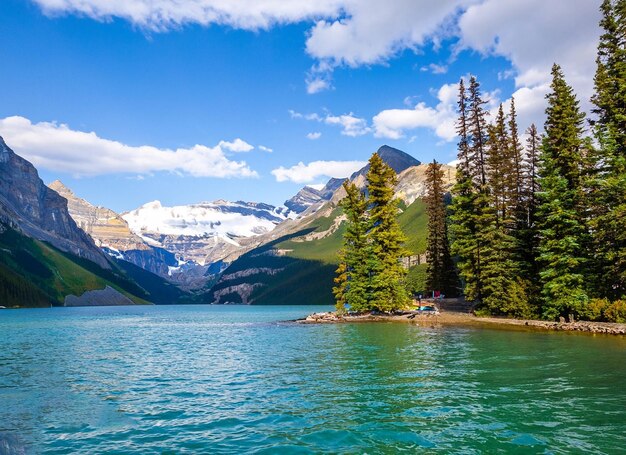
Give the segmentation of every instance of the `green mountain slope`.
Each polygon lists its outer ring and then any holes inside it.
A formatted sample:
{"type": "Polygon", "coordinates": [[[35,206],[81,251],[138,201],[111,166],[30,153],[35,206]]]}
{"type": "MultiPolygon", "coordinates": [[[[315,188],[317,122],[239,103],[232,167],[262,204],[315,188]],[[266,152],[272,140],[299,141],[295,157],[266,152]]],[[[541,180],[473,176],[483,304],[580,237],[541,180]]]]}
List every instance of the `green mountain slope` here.
{"type": "MultiPolygon", "coordinates": [[[[332,287],[338,260],[337,254],[342,244],[342,238],[345,227],[344,223],[339,224],[338,219],[342,214],[341,208],[335,207],[329,215],[315,220],[302,230],[269,243],[242,256],[230,265],[218,283],[212,289],[207,297],[217,303],[286,304],[333,304],[332,287]]],[[[424,203],[418,199],[405,209],[399,216],[400,225],[408,238],[407,247],[414,255],[425,253],[426,241],[427,217],[424,203]]],[[[424,266],[413,267],[410,273],[410,287],[419,290],[424,272],[424,266]]]]}
{"type": "Polygon", "coordinates": [[[159,302],[161,294],[167,296],[168,283],[156,276],[144,271],[131,274],[118,267],[107,270],[88,260],[63,252],[48,244],[25,236],[13,229],[0,224],[0,305],[8,307],[18,306],[23,307],[62,306],[66,296],[71,294],[80,296],[86,291],[102,289],[108,285],[126,296],[134,302],[140,304],[152,302],[159,303],[172,303],[172,301],[159,302]],[[150,286],[143,287],[136,283],[148,284],[147,274],[152,275],[150,286]]]}

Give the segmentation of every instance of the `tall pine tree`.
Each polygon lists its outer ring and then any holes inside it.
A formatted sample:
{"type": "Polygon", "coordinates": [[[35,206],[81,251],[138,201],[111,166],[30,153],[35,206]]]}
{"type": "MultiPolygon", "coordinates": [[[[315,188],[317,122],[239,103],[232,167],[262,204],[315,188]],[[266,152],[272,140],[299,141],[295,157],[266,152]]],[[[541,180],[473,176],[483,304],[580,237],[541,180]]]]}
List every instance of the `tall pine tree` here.
{"type": "Polygon", "coordinates": [[[455,255],[465,298],[469,301],[476,301],[480,293],[480,281],[478,265],[478,258],[476,252],[478,247],[475,208],[476,193],[473,176],[474,170],[470,149],[470,131],[468,119],[469,114],[467,92],[462,78],[459,85],[457,133],[460,139],[458,145],[458,160],[456,176],[456,182],[452,190],[453,197],[451,208],[451,234],[452,238],[451,249],[452,254],[455,255]]]}
{"type": "Polygon", "coordinates": [[[516,236],[518,244],[519,258],[519,271],[522,278],[527,284],[527,292],[529,303],[533,309],[533,313],[539,314],[541,302],[539,298],[539,264],[538,260],[539,236],[537,212],[539,204],[539,194],[541,189],[539,183],[539,157],[542,140],[535,125],[531,125],[526,131],[527,139],[522,165],[522,183],[521,187],[522,219],[516,236]]]}
{"type": "Polygon", "coordinates": [[[545,131],[540,158],[540,184],[542,189],[540,205],[538,211],[540,233],[539,258],[542,268],[540,275],[542,284],[543,305],[543,313],[546,318],[551,319],[569,314],[583,314],[588,297],[585,288],[584,266],[586,262],[584,247],[586,234],[583,216],[581,177],[583,162],[583,128],[584,114],[580,111],[578,102],[571,87],[566,82],[560,67],[555,64],[552,69],[551,92],[547,95],[548,103],[545,131]]]}
{"type": "Polygon", "coordinates": [[[443,179],[444,173],[440,164],[433,160],[426,170],[426,183],[427,192],[424,200],[427,206],[428,221],[427,254],[427,288],[431,290],[438,290],[449,296],[458,296],[458,284],[454,267],[451,256],[447,230],[447,220],[443,179]]]}
{"type": "Polygon", "coordinates": [[[483,240],[481,251],[481,281],[483,286],[482,299],[480,307],[490,313],[520,317],[527,317],[529,313],[525,294],[527,289],[522,280],[518,278],[519,270],[516,239],[512,235],[516,233],[517,191],[517,163],[513,154],[513,150],[502,105],[500,105],[495,123],[489,127],[488,146],[486,150],[487,180],[486,204],[480,208],[480,225],[479,234],[483,240]]]}
{"type": "Polygon", "coordinates": [[[600,296],[616,299],[626,296],[626,0],[604,0],[601,6],[602,18],[600,24],[603,30],[598,47],[597,68],[595,78],[595,93],[591,100],[595,106],[593,112],[596,117],[592,123],[599,148],[593,155],[593,171],[588,190],[591,201],[591,218],[590,225],[595,238],[593,242],[595,278],[597,285],[597,292],[600,296]]]}
{"type": "Polygon", "coordinates": [[[379,154],[373,154],[369,161],[369,170],[367,174],[368,203],[370,227],[369,237],[371,241],[372,252],[370,272],[372,276],[370,281],[371,303],[372,309],[383,311],[390,311],[406,307],[410,302],[405,286],[406,271],[399,260],[407,254],[403,246],[405,238],[397,220],[398,208],[399,201],[394,197],[395,186],[397,182],[397,177],[395,171],[383,161],[379,154]]]}
{"type": "Polygon", "coordinates": [[[347,195],[340,203],[346,217],[346,229],[343,240],[343,246],[339,254],[340,259],[333,291],[335,295],[337,310],[342,313],[348,304],[351,311],[363,311],[368,309],[369,301],[369,280],[368,259],[370,248],[367,237],[368,226],[367,213],[367,201],[363,192],[358,189],[354,183],[346,181],[343,185],[347,195]]]}

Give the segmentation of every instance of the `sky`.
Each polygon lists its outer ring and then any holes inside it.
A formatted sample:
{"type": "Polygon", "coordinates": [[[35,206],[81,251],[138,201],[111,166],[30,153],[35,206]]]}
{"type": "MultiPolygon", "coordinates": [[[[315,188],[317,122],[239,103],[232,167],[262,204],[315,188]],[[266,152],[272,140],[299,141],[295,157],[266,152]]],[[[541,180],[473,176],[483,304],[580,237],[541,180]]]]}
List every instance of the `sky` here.
{"type": "Polygon", "coordinates": [[[253,201],[279,205],[305,185],[320,185],[332,177],[345,177],[360,167],[383,143],[400,149],[423,161],[451,162],[456,158],[455,115],[458,80],[476,75],[491,110],[514,97],[522,131],[533,122],[542,128],[551,64],[559,63],[586,110],[593,90],[600,0],[388,0],[383,3],[373,0],[4,0],[0,2],[0,134],[14,151],[34,163],[46,184],[59,178],[77,194],[91,202],[123,213],[155,199],[169,206],[221,199],[253,201]]]}

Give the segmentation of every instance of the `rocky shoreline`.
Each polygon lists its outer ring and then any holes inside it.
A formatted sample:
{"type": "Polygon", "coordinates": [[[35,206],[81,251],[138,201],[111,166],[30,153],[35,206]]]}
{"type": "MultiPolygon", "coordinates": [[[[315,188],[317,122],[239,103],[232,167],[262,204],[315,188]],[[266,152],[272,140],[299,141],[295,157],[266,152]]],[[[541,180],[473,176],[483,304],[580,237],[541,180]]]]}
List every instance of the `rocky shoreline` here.
{"type": "Polygon", "coordinates": [[[326,324],[372,322],[396,322],[409,323],[434,328],[444,326],[477,326],[518,330],[543,330],[615,335],[626,335],[626,324],[582,321],[570,322],[557,322],[534,320],[524,320],[488,317],[478,317],[468,312],[459,312],[445,311],[434,314],[421,314],[415,310],[390,314],[367,312],[369,313],[339,315],[333,312],[315,313],[295,322],[303,324],[326,324]]]}

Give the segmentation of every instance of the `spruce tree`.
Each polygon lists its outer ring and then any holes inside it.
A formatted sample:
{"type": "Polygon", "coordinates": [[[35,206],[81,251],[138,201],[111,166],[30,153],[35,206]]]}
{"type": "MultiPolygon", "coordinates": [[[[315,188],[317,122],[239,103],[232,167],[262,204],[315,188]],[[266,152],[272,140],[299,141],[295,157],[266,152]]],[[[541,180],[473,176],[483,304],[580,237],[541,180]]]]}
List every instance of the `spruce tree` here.
{"type": "Polygon", "coordinates": [[[370,249],[367,237],[368,223],[366,213],[367,201],[363,192],[358,189],[354,183],[346,181],[343,185],[347,195],[340,203],[346,217],[346,229],[343,240],[343,246],[339,254],[340,260],[335,281],[336,286],[332,289],[335,295],[337,310],[343,312],[347,303],[352,311],[363,311],[368,309],[369,299],[368,287],[369,282],[368,258],[370,249]]]}
{"type": "Polygon", "coordinates": [[[371,304],[372,308],[381,311],[392,311],[406,307],[410,301],[404,282],[406,271],[399,260],[407,254],[403,245],[406,240],[397,219],[399,202],[394,196],[395,187],[397,182],[396,172],[382,160],[376,152],[369,160],[370,167],[367,176],[367,183],[370,231],[369,236],[371,243],[372,253],[370,267],[371,278],[370,282],[371,304]]]}
{"type": "Polygon", "coordinates": [[[456,182],[452,190],[453,197],[451,207],[451,233],[452,237],[451,252],[456,258],[457,266],[462,283],[464,296],[469,301],[477,301],[480,290],[479,272],[476,253],[478,246],[476,233],[477,229],[475,213],[475,205],[476,193],[473,176],[474,172],[470,152],[470,133],[468,121],[468,101],[463,79],[461,79],[459,85],[457,133],[460,139],[458,145],[458,160],[456,176],[456,182]]]}
{"type": "Polygon", "coordinates": [[[490,190],[491,204],[495,208],[496,222],[503,225],[506,219],[511,215],[509,209],[511,202],[511,166],[509,152],[508,136],[506,128],[505,118],[502,105],[500,105],[498,111],[495,123],[488,126],[488,130],[489,134],[487,142],[486,160],[488,181],[490,190]]]}
{"type": "Polygon", "coordinates": [[[560,67],[555,64],[552,69],[551,92],[547,95],[548,103],[545,131],[540,158],[540,183],[542,190],[538,214],[540,232],[539,259],[542,266],[541,275],[544,317],[550,319],[571,314],[582,314],[588,298],[585,289],[584,267],[585,263],[584,244],[586,235],[583,217],[581,178],[584,141],[582,136],[584,115],[579,108],[579,104],[572,89],[565,81],[560,67]]]}
{"type": "Polygon", "coordinates": [[[592,156],[592,174],[588,186],[591,208],[590,226],[594,236],[593,246],[596,289],[599,296],[617,299],[626,295],[626,0],[604,0],[601,6],[602,18],[600,24],[603,30],[598,47],[597,68],[595,78],[595,92],[592,98],[595,107],[592,112],[597,116],[592,123],[599,147],[592,156]]]}
{"type": "Polygon", "coordinates": [[[397,220],[399,201],[393,197],[397,180],[396,172],[385,163],[378,154],[373,154],[369,161],[369,170],[367,174],[367,191],[368,197],[351,182],[344,183],[346,195],[341,204],[347,219],[347,224],[343,247],[340,253],[340,263],[336,273],[334,292],[338,311],[343,312],[347,303],[353,311],[366,311],[370,310],[391,311],[406,307],[410,301],[404,282],[406,271],[399,260],[407,254],[403,246],[405,239],[397,220]]]}
{"type": "Polygon", "coordinates": [[[492,212],[490,191],[487,181],[488,166],[487,161],[487,146],[489,139],[488,135],[487,118],[488,113],[484,107],[486,103],[482,98],[479,81],[473,75],[470,79],[470,85],[468,91],[467,121],[469,130],[470,173],[474,178],[475,193],[471,212],[474,219],[475,233],[475,249],[471,252],[475,266],[476,277],[474,293],[475,300],[482,301],[484,296],[483,267],[483,255],[485,246],[490,242],[488,230],[489,224],[492,220],[492,212]]]}
{"type": "Polygon", "coordinates": [[[477,205],[480,227],[478,234],[481,241],[481,266],[482,300],[479,307],[492,314],[526,317],[529,313],[525,295],[525,287],[522,281],[517,279],[518,273],[516,242],[513,236],[516,228],[516,212],[517,198],[516,163],[512,153],[511,138],[507,130],[507,124],[502,105],[500,105],[494,124],[489,126],[486,154],[487,179],[486,190],[479,193],[480,205],[477,205]]]}
{"type": "Polygon", "coordinates": [[[520,142],[517,121],[517,114],[514,97],[512,96],[508,124],[509,135],[508,139],[509,153],[509,157],[512,168],[511,176],[509,180],[509,193],[510,205],[509,210],[511,213],[515,231],[513,234],[516,239],[519,238],[519,231],[525,227],[525,208],[523,190],[524,169],[523,154],[523,148],[520,142]]]}
{"type": "Polygon", "coordinates": [[[526,131],[527,138],[524,157],[522,164],[522,175],[521,196],[523,211],[523,220],[516,236],[520,253],[519,258],[519,264],[520,276],[527,282],[527,286],[529,302],[533,308],[535,313],[539,312],[540,301],[538,297],[539,287],[539,264],[538,259],[539,235],[537,214],[539,203],[540,190],[539,179],[539,157],[541,145],[541,138],[535,125],[531,125],[526,131]]]}
{"type": "Polygon", "coordinates": [[[487,123],[486,118],[488,114],[484,107],[486,103],[482,98],[480,89],[480,85],[475,76],[470,77],[470,85],[468,90],[467,125],[469,136],[469,156],[472,163],[471,167],[476,186],[486,185],[487,180],[486,161],[486,147],[488,138],[487,133],[487,123]]]}
{"type": "Polygon", "coordinates": [[[426,171],[426,184],[427,192],[424,199],[427,206],[428,221],[427,254],[427,288],[431,290],[438,290],[449,296],[456,296],[458,292],[456,274],[450,252],[450,248],[447,231],[445,196],[443,185],[443,179],[444,173],[439,163],[432,161],[426,171]]]}
{"type": "Polygon", "coordinates": [[[406,307],[410,300],[404,284],[406,272],[399,259],[407,254],[403,246],[405,237],[399,226],[397,219],[399,201],[393,196],[397,179],[395,171],[383,161],[379,154],[373,154],[369,161],[369,169],[367,176],[368,203],[370,228],[369,237],[371,241],[372,254],[369,266],[371,277],[370,282],[371,304],[372,309],[383,311],[390,311],[406,307]]]}

